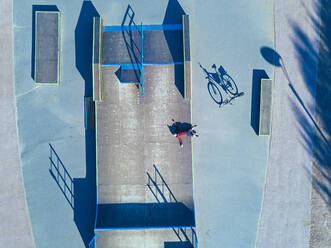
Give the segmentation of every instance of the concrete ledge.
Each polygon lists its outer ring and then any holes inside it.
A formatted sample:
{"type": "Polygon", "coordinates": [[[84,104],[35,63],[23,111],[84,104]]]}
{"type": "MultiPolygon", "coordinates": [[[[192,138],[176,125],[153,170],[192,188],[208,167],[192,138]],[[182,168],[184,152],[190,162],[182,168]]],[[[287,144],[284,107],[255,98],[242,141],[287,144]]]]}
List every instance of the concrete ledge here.
{"type": "Polygon", "coordinates": [[[98,17],[94,17],[93,20],[93,47],[92,58],[93,88],[93,100],[96,101],[101,101],[102,99],[101,77],[101,58],[102,44],[103,22],[102,18],[98,17]]]}
{"type": "Polygon", "coordinates": [[[37,11],[35,17],[35,70],[34,79],[37,84],[45,84],[58,85],[60,81],[60,58],[61,30],[61,15],[59,11],[37,11]]]}
{"type": "Polygon", "coordinates": [[[190,99],[191,97],[191,78],[192,80],[191,74],[192,70],[191,69],[191,63],[190,44],[190,32],[189,17],[188,15],[184,15],[182,16],[183,36],[183,42],[184,62],[184,98],[186,99],[190,99]]]}
{"type": "Polygon", "coordinates": [[[260,96],[260,101],[259,122],[259,133],[258,131],[259,136],[264,135],[270,135],[271,131],[271,122],[272,102],[272,80],[268,79],[261,79],[260,96]]]}

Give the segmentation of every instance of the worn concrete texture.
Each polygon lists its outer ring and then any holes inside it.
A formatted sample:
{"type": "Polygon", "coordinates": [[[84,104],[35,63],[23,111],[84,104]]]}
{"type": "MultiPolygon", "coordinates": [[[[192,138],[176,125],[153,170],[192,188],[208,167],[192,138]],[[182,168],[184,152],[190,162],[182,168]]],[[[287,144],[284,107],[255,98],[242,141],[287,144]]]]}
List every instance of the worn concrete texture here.
{"type": "Polygon", "coordinates": [[[186,238],[190,238],[192,235],[191,229],[181,229],[181,230],[174,228],[174,229],[142,230],[123,230],[101,231],[97,231],[96,233],[98,236],[96,243],[96,248],[108,247],[117,248],[138,248],[142,247],[151,248],[170,248],[174,247],[185,248],[192,248],[186,238]]]}
{"type": "Polygon", "coordinates": [[[275,69],[275,84],[273,108],[273,121],[269,161],[263,206],[261,217],[257,242],[257,247],[309,247],[310,231],[311,203],[312,158],[314,130],[315,94],[317,79],[317,73],[319,41],[319,8],[314,1],[275,1],[275,49],[281,58],[281,65],[275,69]]]}
{"type": "Polygon", "coordinates": [[[320,45],[318,53],[318,77],[316,93],[316,110],[315,115],[316,125],[314,128],[315,139],[314,140],[313,165],[312,170],[312,188],[311,211],[311,221],[310,244],[310,248],[320,248],[329,247],[331,243],[331,168],[331,146],[330,142],[331,138],[331,110],[330,106],[331,84],[331,76],[330,72],[331,64],[331,5],[330,1],[322,0],[320,4],[320,16],[321,20],[320,27],[320,45]]]}
{"type": "Polygon", "coordinates": [[[27,1],[13,0],[14,55],[15,98],[17,106],[17,119],[21,164],[24,180],[24,184],[34,239],[37,247],[84,247],[91,237],[90,232],[93,226],[86,224],[87,219],[94,216],[91,204],[95,206],[95,202],[90,198],[94,191],[95,183],[90,184],[93,174],[90,170],[92,156],[89,151],[93,145],[93,136],[84,130],[84,96],[91,96],[91,90],[92,33],[91,18],[99,13],[109,25],[120,25],[129,3],[136,13],[135,19],[137,23],[143,21],[149,24],[162,24],[167,7],[168,1],[159,2],[141,1],[106,1],[102,0],[70,2],[61,0],[51,1],[27,1]],[[56,7],[62,15],[61,83],[57,86],[35,86],[32,76],[32,61],[33,57],[32,48],[32,31],[33,5],[47,5],[34,7],[44,9],[56,7]],[[71,204],[62,193],[63,182],[56,182],[49,171],[50,165],[50,142],[73,181],[77,183],[75,193],[75,201],[79,201],[79,195],[83,196],[84,204],[75,203],[79,207],[73,210],[71,204]]]}
{"type": "Polygon", "coordinates": [[[0,159],[1,163],[0,168],[0,217],[1,221],[0,226],[0,244],[9,248],[20,247],[25,247],[30,248],[34,247],[34,243],[30,225],[30,220],[25,198],[25,192],[23,184],[22,170],[20,165],[19,150],[16,122],[16,107],[14,95],[13,58],[13,32],[12,1],[6,0],[1,2],[0,13],[0,28],[0,77],[2,81],[0,85],[0,97],[1,101],[0,110],[1,117],[0,128],[0,159]]]}
{"type": "MultiPolygon", "coordinates": [[[[79,19],[82,6],[82,2],[70,3],[66,1],[21,1],[13,0],[13,12],[15,80],[15,98],[17,106],[17,125],[18,129],[21,164],[24,180],[24,184],[30,217],[33,235],[36,247],[84,247],[90,237],[94,227],[87,224],[89,216],[93,219],[94,211],[89,208],[96,205],[91,199],[73,209],[62,192],[63,184],[59,176],[55,180],[50,171],[50,144],[52,145],[63,165],[72,179],[77,182],[74,194],[76,203],[79,199],[79,191],[84,191],[84,198],[96,189],[92,187],[79,188],[87,181],[86,177],[88,173],[87,166],[89,141],[84,128],[84,102],[85,88],[88,84],[86,64],[92,61],[86,53],[89,41],[89,37],[79,43],[75,34],[76,27],[83,25],[85,34],[91,33],[91,25],[79,19]],[[55,5],[64,16],[62,26],[61,74],[62,82],[59,86],[51,85],[36,86],[32,76],[33,60],[33,10],[40,9],[44,10],[55,8],[51,6],[32,6],[37,5],[55,5]],[[81,214],[85,211],[85,216],[81,214]]],[[[60,172],[63,176],[63,167],[60,172]]]]}
{"type": "Polygon", "coordinates": [[[59,69],[58,65],[60,57],[59,56],[60,49],[59,44],[62,42],[59,42],[61,33],[59,29],[61,26],[61,20],[59,17],[60,13],[48,13],[38,12],[35,17],[36,19],[36,39],[35,43],[36,47],[35,51],[36,55],[35,68],[36,72],[36,76],[35,81],[38,83],[58,83],[59,81],[58,74],[59,76],[59,69]]]}
{"type": "MultiPolygon", "coordinates": [[[[313,116],[314,80],[316,76],[317,33],[319,33],[319,8],[311,1],[275,1],[275,33],[273,28],[273,0],[234,1],[216,0],[183,0],[178,2],[191,18],[193,75],[193,107],[192,118],[199,126],[200,139],[193,141],[194,193],[199,247],[213,247],[218,244],[227,247],[254,247],[258,229],[257,224],[260,216],[259,235],[257,239],[257,247],[308,247],[310,234],[312,247],[327,247],[329,234],[328,218],[330,204],[325,200],[328,177],[321,165],[328,164],[319,160],[319,156],[330,152],[316,152],[314,160],[311,221],[309,215],[311,179],[310,166],[312,151],[312,138],[314,127],[319,139],[324,139],[317,127],[311,123],[309,115],[313,116]],[[261,57],[260,50],[262,46],[272,47],[275,34],[276,50],[283,58],[284,68],[275,68],[275,100],[269,169],[265,189],[262,216],[260,214],[268,152],[268,138],[257,138],[251,125],[252,73],[254,69],[264,70],[269,77],[273,79],[273,68],[261,57]],[[206,87],[207,83],[198,62],[207,68],[213,64],[222,65],[234,79],[240,91],[246,94],[230,105],[220,108],[211,99],[206,87]],[[293,87],[289,89],[287,73],[293,87]],[[307,18],[307,13],[311,14],[314,19],[307,18]],[[308,169],[306,175],[302,168],[308,169]]],[[[48,171],[49,161],[49,150],[48,141],[52,143],[73,178],[83,178],[85,174],[83,119],[84,74],[79,74],[83,67],[75,67],[75,47],[87,40],[83,38],[75,45],[74,34],[83,2],[55,1],[26,1],[14,0],[15,93],[16,98],[20,147],[25,189],[36,247],[83,247],[84,243],[75,222],[71,208],[48,171]],[[63,43],[61,73],[62,83],[67,87],[51,88],[36,88],[30,75],[31,45],[31,4],[55,4],[63,14],[63,43]]],[[[163,23],[165,13],[176,6],[176,1],[114,1],[94,0],[93,4],[108,25],[120,25],[128,3],[135,10],[135,23],[158,24],[163,23]]],[[[325,137],[328,132],[326,117],[321,115],[315,119],[325,137]]],[[[154,136],[149,139],[162,140],[165,136],[154,136]]],[[[125,139],[134,140],[138,137],[126,135],[125,139]]],[[[26,226],[14,225],[26,231],[30,229],[26,226]]],[[[322,36],[328,40],[328,31],[323,31],[322,36]]],[[[153,94],[163,94],[155,87],[153,94]]],[[[172,138],[173,148],[178,144],[172,138]]],[[[150,164],[159,159],[150,158],[150,164]]],[[[10,20],[2,18],[1,23],[10,20]]],[[[127,92],[132,97],[132,89],[127,92]]],[[[175,116],[175,120],[180,120],[180,116],[175,116]]],[[[9,11],[6,7],[0,11],[9,11]]],[[[140,175],[134,180],[141,180],[140,175]]],[[[160,107],[157,111],[165,111],[160,107]]]]}
{"type": "Polygon", "coordinates": [[[183,85],[183,70],[175,71],[175,65],[166,65],[162,66],[144,66],[144,79],[145,97],[141,97],[141,89],[134,84],[123,84],[119,82],[115,73],[120,67],[102,67],[102,81],[103,101],[97,104],[97,132],[98,154],[98,204],[128,203],[142,203],[175,202],[174,196],[178,202],[182,203],[193,212],[191,152],[191,142],[189,138],[184,138],[184,147],[180,148],[178,141],[172,134],[172,117],[179,122],[190,124],[190,105],[188,101],[184,100],[175,83],[183,85]],[[160,196],[161,192],[157,192],[151,180],[155,181],[158,186],[162,189],[164,196],[160,196]],[[164,183],[153,166],[154,164],[164,179],[164,183]],[[164,188],[166,183],[173,195],[171,197],[169,190],[164,188]],[[152,192],[158,194],[159,200],[152,192]],[[151,190],[146,184],[151,184],[151,190]]]}

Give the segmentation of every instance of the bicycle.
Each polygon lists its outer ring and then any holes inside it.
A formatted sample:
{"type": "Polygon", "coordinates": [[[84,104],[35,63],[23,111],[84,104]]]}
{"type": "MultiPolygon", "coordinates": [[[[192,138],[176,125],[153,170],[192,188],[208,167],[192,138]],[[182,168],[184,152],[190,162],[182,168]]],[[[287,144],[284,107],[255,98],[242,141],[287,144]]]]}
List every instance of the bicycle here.
{"type": "Polygon", "coordinates": [[[199,65],[202,69],[206,75],[205,79],[208,79],[208,85],[207,85],[209,93],[215,102],[221,105],[223,102],[223,98],[220,90],[219,89],[218,85],[228,94],[232,96],[234,96],[238,95],[238,89],[234,81],[230,75],[228,75],[224,68],[221,65],[217,71],[216,66],[217,65],[213,64],[212,67],[215,71],[215,73],[212,73],[208,72],[199,62],[199,65]]]}

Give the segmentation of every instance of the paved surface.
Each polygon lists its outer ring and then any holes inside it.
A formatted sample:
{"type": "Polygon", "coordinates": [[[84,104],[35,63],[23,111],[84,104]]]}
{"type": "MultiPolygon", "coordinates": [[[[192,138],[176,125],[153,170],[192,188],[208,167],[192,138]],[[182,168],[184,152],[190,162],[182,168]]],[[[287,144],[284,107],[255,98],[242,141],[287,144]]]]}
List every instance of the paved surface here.
{"type": "Polygon", "coordinates": [[[59,61],[59,54],[60,46],[59,48],[61,37],[58,35],[62,33],[58,31],[61,26],[61,18],[59,18],[59,13],[48,13],[36,13],[36,41],[35,45],[37,46],[35,50],[36,54],[36,69],[36,76],[35,81],[39,83],[59,83],[59,69],[60,69],[58,65],[59,61]]]}
{"type": "Polygon", "coordinates": [[[311,170],[312,158],[313,125],[307,113],[314,117],[315,106],[314,102],[317,77],[317,56],[319,36],[319,27],[314,25],[310,17],[316,18],[318,7],[314,5],[314,1],[309,2],[297,1],[275,1],[275,49],[283,59],[283,67],[275,68],[275,83],[273,111],[273,120],[271,146],[265,193],[257,243],[257,247],[309,247],[310,229],[311,170]],[[291,82],[292,88],[288,87],[291,82]]]}
{"type": "Polygon", "coordinates": [[[331,79],[330,71],[331,63],[331,55],[330,51],[331,45],[331,14],[331,3],[328,1],[321,1],[321,6],[320,10],[321,16],[321,38],[318,56],[319,56],[319,69],[316,93],[316,111],[315,115],[317,126],[315,126],[314,152],[313,155],[312,182],[311,219],[310,248],[322,248],[330,246],[331,242],[331,180],[331,155],[330,150],[331,130],[331,114],[330,101],[331,89],[330,85],[331,79]]]}
{"type": "Polygon", "coordinates": [[[84,127],[84,102],[85,74],[80,74],[80,70],[86,73],[88,66],[84,67],[84,60],[78,59],[83,57],[89,62],[93,60],[86,55],[86,43],[89,38],[83,38],[75,44],[75,32],[76,26],[84,25],[84,32],[88,34],[89,26],[85,23],[81,24],[82,17],[78,23],[83,2],[71,3],[64,1],[25,1],[13,0],[13,6],[14,38],[15,90],[17,109],[17,122],[19,138],[20,154],[24,180],[24,184],[31,222],[32,229],[36,247],[83,247],[90,237],[87,223],[90,215],[93,219],[94,212],[90,205],[94,205],[93,200],[84,198],[93,188],[94,183],[90,188],[85,186],[90,174],[87,169],[88,153],[88,137],[84,127]],[[61,84],[57,86],[36,86],[31,76],[32,40],[32,4],[55,4],[65,17],[62,20],[61,84]],[[50,149],[49,144],[51,144],[74,182],[66,182],[75,184],[74,191],[76,206],[74,210],[71,206],[61,190],[62,180],[59,186],[50,173],[50,149]],[[83,192],[84,205],[78,202],[82,197],[83,192]]]}
{"type": "MultiPolygon", "coordinates": [[[[191,148],[190,138],[183,138],[184,147],[180,148],[178,141],[171,133],[172,118],[184,123],[190,123],[190,107],[189,102],[183,99],[181,94],[177,88],[175,82],[183,84],[183,68],[176,73],[174,65],[144,66],[144,75],[145,95],[142,99],[141,92],[134,84],[120,84],[115,73],[120,68],[116,66],[102,67],[103,101],[97,104],[98,161],[98,200],[99,206],[97,228],[108,227],[178,226],[194,225],[192,185],[191,148]],[[128,216],[118,219],[106,212],[120,211],[120,216],[128,216]],[[165,207],[150,204],[151,203],[173,202],[165,207]],[[160,191],[157,190],[152,180],[157,184],[160,191]],[[176,210],[181,212],[182,216],[177,216],[176,210]],[[163,183],[160,176],[156,173],[159,171],[164,181],[163,183]],[[163,219],[161,212],[167,218],[163,219]],[[165,184],[169,187],[170,191],[166,188],[165,184]]],[[[139,242],[131,242],[141,246],[139,242]]]]}
{"type": "MultiPolygon", "coordinates": [[[[171,248],[175,247],[182,248],[191,248],[190,244],[185,241],[185,237],[181,231],[177,229],[159,230],[150,230],[129,230],[103,231],[98,231],[97,234],[98,236],[96,244],[96,248],[108,247],[117,248],[124,248],[122,247],[131,248],[141,247],[158,248],[171,248]],[[184,242],[179,242],[181,238],[184,242]]],[[[190,230],[186,230],[187,236],[191,236],[190,230]]]]}
{"type": "Polygon", "coordinates": [[[23,185],[22,171],[20,164],[18,140],[16,122],[16,106],[14,97],[13,56],[12,1],[1,1],[0,16],[0,51],[1,55],[0,60],[0,77],[2,80],[0,87],[0,97],[1,101],[0,110],[1,115],[0,130],[0,134],[1,138],[0,143],[0,159],[1,163],[0,168],[0,217],[1,221],[0,226],[0,244],[5,244],[7,248],[22,247],[34,247],[34,243],[30,227],[28,211],[26,206],[25,193],[23,185]]]}
{"type": "MultiPolygon", "coordinates": [[[[183,62],[183,30],[143,30],[143,54],[144,56],[143,63],[164,63],[183,62]]],[[[132,63],[141,63],[141,31],[106,31],[103,33],[102,58],[102,63],[105,64],[132,63]]]]}
{"type": "MultiPolygon", "coordinates": [[[[128,3],[134,10],[136,23],[160,24],[164,21],[171,23],[171,10],[184,11],[191,16],[193,63],[193,121],[199,125],[198,132],[202,135],[193,144],[193,157],[194,165],[193,176],[197,231],[200,247],[212,247],[218,244],[228,247],[254,247],[256,238],[258,247],[308,247],[309,241],[312,139],[314,127],[308,114],[313,116],[316,76],[316,59],[318,25],[314,27],[308,17],[307,12],[318,20],[313,4],[302,1],[275,1],[275,49],[281,55],[293,87],[288,88],[288,80],[282,68],[276,68],[274,77],[272,67],[260,56],[260,47],[265,46],[274,47],[272,0],[230,1],[208,0],[180,1],[181,7],[175,1],[151,2],[147,0],[139,1],[111,1],[95,0],[94,5],[106,23],[120,25],[128,3]],[[253,93],[252,74],[254,69],[263,69],[270,78],[275,79],[274,115],[269,166],[263,204],[263,210],[260,216],[267,161],[269,139],[264,137],[257,137],[251,125],[251,101],[253,93]],[[234,79],[240,91],[246,92],[242,98],[236,99],[235,104],[219,108],[208,94],[206,81],[198,62],[208,69],[213,64],[222,65],[234,79]]],[[[31,7],[35,1],[24,1],[14,0],[14,37],[15,89],[18,119],[19,141],[24,182],[34,238],[37,247],[84,247],[84,241],[74,220],[74,212],[49,173],[49,143],[52,143],[72,177],[83,179],[85,175],[85,151],[83,95],[84,91],[84,66],[79,66],[75,71],[75,56],[87,48],[83,45],[86,38],[75,44],[74,35],[82,2],[74,3],[60,0],[41,2],[56,5],[63,14],[63,39],[61,73],[61,86],[57,88],[36,88],[30,76],[31,44],[31,7]],[[57,233],[49,232],[56,226],[57,233]],[[83,49],[75,51],[76,46],[83,49]]],[[[318,218],[330,216],[329,206],[320,190],[324,184],[318,184],[320,178],[327,180],[320,169],[321,162],[317,163],[318,153],[315,146],[313,182],[316,187],[312,192],[311,247],[325,247],[328,241],[329,225],[318,218]]],[[[327,134],[325,117],[320,115],[316,121],[327,134]]],[[[27,218],[22,215],[26,225],[21,230],[29,230],[27,218]]]]}
{"type": "Polygon", "coordinates": [[[159,24],[163,22],[164,14],[167,8],[167,2],[158,3],[127,1],[110,2],[101,0],[93,1],[94,5],[87,1],[74,3],[62,0],[52,1],[25,1],[13,0],[13,14],[14,36],[15,89],[21,165],[23,171],[24,183],[34,239],[37,247],[84,247],[91,237],[87,217],[93,217],[93,206],[89,206],[85,202],[94,203],[81,192],[93,191],[93,184],[90,183],[94,173],[89,170],[91,155],[88,151],[93,134],[84,131],[84,96],[91,94],[90,71],[92,58],[90,53],[92,41],[88,31],[93,29],[88,20],[99,11],[105,22],[117,25],[121,25],[128,3],[138,13],[135,20],[138,24],[142,21],[151,24],[159,24]],[[58,86],[36,87],[31,77],[32,19],[32,4],[55,4],[62,14],[61,84],[58,86]],[[78,208],[73,209],[62,192],[60,187],[49,172],[50,164],[49,156],[50,152],[49,142],[53,146],[61,161],[75,184],[75,201],[84,200],[84,204],[74,204],[78,208]],[[57,232],[49,232],[55,228],[57,232]]]}
{"type": "MultiPolygon", "coordinates": [[[[272,1],[242,1],[238,0],[232,1],[208,1],[196,1],[195,12],[191,13],[193,73],[193,122],[198,124],[200,136],[193,144],[194,158],[194,194],[196,210],[197,234],[199,242],[199,247],[214,247],[218,245],[224,247],[254,247],[262,202],[268,153],[269,137],[258,137],[250,124],[251,120],[253,81],[253,69],[263,69],[269,77],[273,78],[273,69],[260,55],[260,47],[265,46],[273,46],[273,11],[272,1]],[[220,108],[213,100],[208,93],[206,80],[198,62],[209,71],[213,71],[211,65],[215,63],[217,67],[221,64],[237,84],[239,92],[243,91],[246,95],[235,100],[233,105],[226,105],[220,108]]],[[[223,98],[227,96],[222,90],[223,98]]]]}

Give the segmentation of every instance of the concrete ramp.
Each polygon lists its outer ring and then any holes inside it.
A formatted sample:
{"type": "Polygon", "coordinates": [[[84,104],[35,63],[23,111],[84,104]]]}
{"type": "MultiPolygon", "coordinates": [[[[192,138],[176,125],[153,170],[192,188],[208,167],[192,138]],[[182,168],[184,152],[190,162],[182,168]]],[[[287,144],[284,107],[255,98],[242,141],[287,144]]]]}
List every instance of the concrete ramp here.
{"type": "MultiPolygon", "coordinates": [[[[109,230],[96,239],[97,244],[106,243],[115,247],[125,234],[120,231],[112,231],[120,229],[131,229],[147,229],[141,233],[154,232],[149,228],[187,228],[195,226],[193,202],[192,173],[192,160],[191,141],[189,137],[184,138],[184,148],[180,147],[177,139],[172,134],[172,118],[188,126],[190,122],[190,102],[184,99],[176,86],[176,82],[183,81],[183,64],[179,70],[176,65],[154,65],[144,67],[145,97],[142,97],[141,92],[135,84],[121,84],[116,74],[121,66],[107,66],[102,68],[103,101],[96,104],[97,118],[96,126],[97,132],[97,159],[98,197],[98,215],[95,231],[109,230]]],[[[147,234],[153,243],[155,239],[166,241],[162,232],[157,231],[152,235],[147,234]]],[[[144,236],[134,235],[130,238],[137,241],[136,246],[131,247],[149,247],[140,243],[140,239],[148,239],[144,236]]],[[[165,243],[161,243],[157,247],[163,247],[165,243]]]]}

